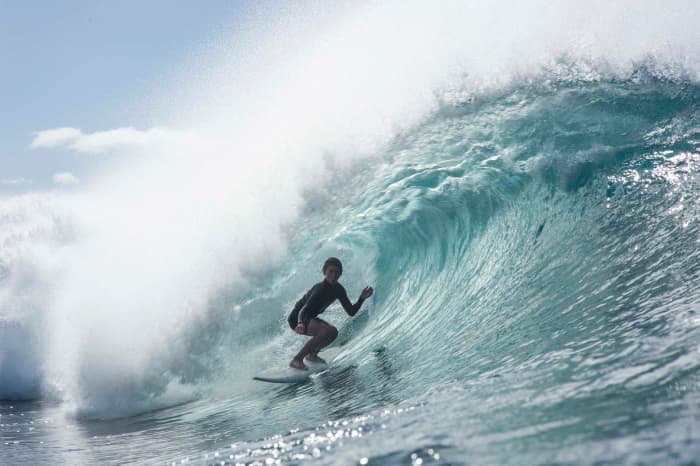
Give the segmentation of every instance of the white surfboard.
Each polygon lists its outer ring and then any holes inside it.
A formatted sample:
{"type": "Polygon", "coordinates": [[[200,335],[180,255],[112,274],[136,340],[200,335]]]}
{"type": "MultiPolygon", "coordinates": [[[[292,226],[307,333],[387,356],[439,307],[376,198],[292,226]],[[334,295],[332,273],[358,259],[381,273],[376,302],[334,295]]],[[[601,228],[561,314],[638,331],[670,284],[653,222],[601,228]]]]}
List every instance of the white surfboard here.
{"type": "Polygon", "coordinates": [[[319,356],[327,361],[327,364],[319,363],[312,363],[304,361],[309,370],[302,370],[289,367],[271,368],[263,371],[253,377],[253,380],[272,383],[286,383],[290,384],[307,382],[312,375],[323,371],[327,369],[332,359],[340,352],[340,348],[330,348],[319,353],[319,356]]]}

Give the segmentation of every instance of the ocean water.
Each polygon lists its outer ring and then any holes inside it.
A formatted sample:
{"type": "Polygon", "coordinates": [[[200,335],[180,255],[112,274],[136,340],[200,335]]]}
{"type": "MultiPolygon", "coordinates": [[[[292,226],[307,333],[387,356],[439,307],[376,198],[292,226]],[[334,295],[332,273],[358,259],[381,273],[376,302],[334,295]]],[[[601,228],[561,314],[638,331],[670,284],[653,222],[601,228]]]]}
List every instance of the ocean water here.
{"type": "Polygon", "coordinates": [[[186,108],[170,125],[183,134],[177,142],[132,152],[74,193],[32,192],[0,198],[0,464],[438,464],[697,464],[700,454],[700,41],[692,26],[700,11],[692,2],[552,6],[498,1],[487,8],[446,3],[441,8],[390,3],[266,12],[277,21],[255,23],[205,57],[212,76],[174,79],[183,95],[161,104],[162,116],[186,108]],[[376,289],[356,318],[348,318],[337,303],[322,315],[340,329],[337,357],[326,371],[299,385],[264,384],[250,379],[262,368],[285,365],[304,340],[288,329],[285,318],[295,301],[321,277],[320,265],[331,254],[344,260],[343,283],[353,301],[366,284],[376,289]]]}

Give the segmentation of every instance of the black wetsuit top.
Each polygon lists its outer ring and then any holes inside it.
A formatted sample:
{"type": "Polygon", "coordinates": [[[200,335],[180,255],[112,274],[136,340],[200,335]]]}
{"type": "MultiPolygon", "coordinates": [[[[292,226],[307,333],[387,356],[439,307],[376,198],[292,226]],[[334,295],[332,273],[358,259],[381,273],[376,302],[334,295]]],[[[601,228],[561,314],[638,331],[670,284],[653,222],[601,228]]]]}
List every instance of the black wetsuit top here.
{"type": "Polygon", "coordinates": [[[354,305],[349,301],[345,288],[339,283],[331,284],[325,280],[316,284],[296,303],[288,318],[289,325],[293,330],[301,322],[306,328],[310,320],[315,318],[337,299],[339,299],[344,309],[350,316],[354,316],[359,310],[364,300],[360,297],[354,305]]]}

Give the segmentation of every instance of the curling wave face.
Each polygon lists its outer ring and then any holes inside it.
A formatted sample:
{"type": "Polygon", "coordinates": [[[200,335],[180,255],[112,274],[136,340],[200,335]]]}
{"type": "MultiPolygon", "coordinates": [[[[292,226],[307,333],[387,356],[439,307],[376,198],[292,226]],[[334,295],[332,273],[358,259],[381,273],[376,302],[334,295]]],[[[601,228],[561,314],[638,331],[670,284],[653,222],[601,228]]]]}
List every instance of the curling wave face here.
{"type": "MultiPolygon", "coordinates": [[[[457,462],[472,457],[495,464],[577,461],[588,451],[598,460],[652,463],[678,457],[693,459],[697,401],[699,324],[698,307],[698,196],[700,87],[690,82],[661,79],[641,69],[627,80],[553,81],[517,85],[505,90],[446,104],[425,123],[396,139],[380,160],[359,166],[351,183],[334,194],[329,205],[305,216],[295,252],[303,264],[294,266],[264,303],[284,303],[301,285],[293,270],[314,268],[330,251],[339,251],[349,262],[344,280],[359,290],[365,282],[376,281],[377,295],[364,314],[350,321],[328,311],[329,319],[341,328],[340,340],[345,344],[337,369],[322,377],[314,388],[278,395],[266,416],[275,425],[295,425],[294,405],[304,404],[306,421],[318,426],[315,434],[289,434],[289,445],[244,453],[250,444],[226,450],[246,460],[313,454],[303,446],[337,444],[338,426],[324,424],[324,417],[351,419],[350,428],[372,434],[369,451],[387,452],[388,436],[413,439],[382,459],[399,463],[417,451],[425,461],[457,462]],[[396,430],[383,434],[382,417],[389,416],[396,430]],[[410,411],[381,413],[396,404],[408,403],[410,411]]],[[[349,461],[363,456],[362,442],[326,456],[329,464],[341,457],[349,461]]],[[[278,355],[296,341],[284,333],[267,351],[278,355]]]]}

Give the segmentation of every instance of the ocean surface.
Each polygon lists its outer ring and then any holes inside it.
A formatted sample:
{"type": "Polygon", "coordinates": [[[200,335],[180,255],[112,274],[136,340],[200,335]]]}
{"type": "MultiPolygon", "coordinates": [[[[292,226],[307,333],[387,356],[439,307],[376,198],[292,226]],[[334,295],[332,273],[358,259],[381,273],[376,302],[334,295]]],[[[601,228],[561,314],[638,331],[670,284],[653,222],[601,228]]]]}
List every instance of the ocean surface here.
{"type": "MultiPolygon", "coordinates": [[[[405,17],[373,4],[360,15],[346,11],[317,14],[352,18],[328,30],[311,28],[312,38],[328,38],[302,70],[325,69],[343,41],[373,41],[387,29],[414,39],[416,24],[426,28],[430,47],[412,47],[406,59],[377,63],[398,45],[377,43],[377,50],[346,57],[355,73],[320,74],[328,89],[303,72],[285,90],[274,92],[246,74],[229,78],[237,89],[256,81],[269,100],[242,103],[265,111],[242,114],[221,102],[222,85],[207,80],[216,115],[180,125],[201,135],[178,146],[125,155],[123,161],[73,193],[29,192],[0,197],[0,464],[298,464],[343,465],[698,464],[700,458],[700,90],[697,31],[687,30],[699,7],[672,1],[664,12],[685,8],[683,14],[659,15],[647,2],[628,16],[597,2],[589,14],[604,25],[571,33],[588,44],[582,49],[554,40],[575,22],[566,13],[554,32],[524,56],[509,53],[522,45],[518,35],[495,38],[489,48],[471,38],[433,63],[435,47],[462,31],[453,11],[421,22],[423,6],[405,17]],[[285,365],[305,340],[288,329],[285,318],[296,300],[321,278],[320,267],[327,256],[340,256],[345,270],[341,280],[353,302],[367,284],[376,290],[354,319],[335,303],[322,316],[339,328],[339,354],[327,370],[298,385],[267,384],[251,380],[261,369],[285,365]],[[389,72],[391,81],[374,89],[372,76],[389,72]],[[449,79],[435,78],[428,64],[450,71],[449,79]],[[491,63],[477,72],[471,63],[491,63]]],[[[515,12],[507,24],[521,24],[520,35],[552,18],[515,12]]],[[[468,12],[480,20],[497,17],[515,3],[468,12]]],[[[279,58],[274,48],[261,54],[274,65],[279,58]]],[[[224,69],[250,66],[238,57],[224,69]]]]}

